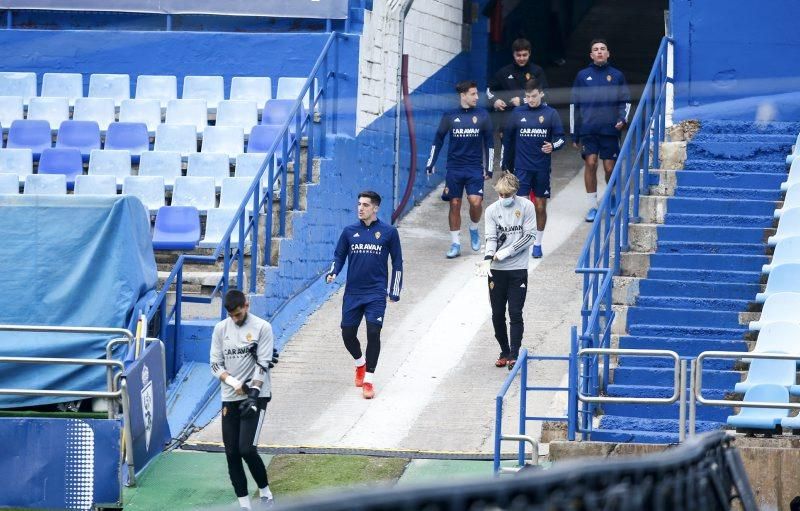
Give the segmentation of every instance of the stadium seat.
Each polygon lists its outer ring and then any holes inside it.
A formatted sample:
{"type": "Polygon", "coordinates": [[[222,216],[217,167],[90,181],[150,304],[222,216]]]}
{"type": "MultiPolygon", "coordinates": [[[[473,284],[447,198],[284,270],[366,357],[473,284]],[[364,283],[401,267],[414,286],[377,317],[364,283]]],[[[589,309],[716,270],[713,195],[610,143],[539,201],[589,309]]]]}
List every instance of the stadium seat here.
{"type": "Polygon", "coordinates": [[[749,322],[749,330],[758,331],[770,322],[779,321],[792,321],[800,323],[800,314],[797,313],[800,311],[800,289],[796,292],[784,292],[772,294],[764,303],[759,320],[749,322]]]}
{"type": "Polygon", "coordinates": [[[208,117],[205,100],[195,99],[182,99],[180,100],[171,100],[168,104],[166,114],[166,124],[175,125],[189,125],[193,126],[198,134],[202,134],[206,128],[208,117]]]}
{"type": "Polygon", "coordinates": [[[238,101],[231,100],[227,101],[221,101],[218,105],[215,126],[231,126],[240,127],[244,130],[245,137],[249,136],[252,127],[258,124],[258,114],[257,103],[253,101],[238,101]]]}
{"type": "Polygon", "coordinates": [[[89,84],[89,92],[88,97],[103,98],[109,98],[113,99],[116,107],[119,107],[122,101],[126,99],[130,99],[130,77],[126,74],[91,74],[89,84]]]}
{"type": "Polygon", "coordinates": [[[167,108],[167,103],[171,100],[177,99],[177,80],[176,76],[168,75],[138,75],[136,83],[135,98],[138,100],[146,99],[151,100],[157,100],[161,109],[167,108]]]}
{"type": "Polygon", "coordinates": [[[783,202],[783,206],[780,208],[775,210],[773,218],[780,219],[784,211],[800,206],[800,182],[788,187],[783,202]]]}
{"type": "Polygon", "coordinates": [[[93,121],[97,122],[102,133],[106,132],[110,124],[116,121],[115,105],[113,99],[105,98],[77,98],[73,112],[73,120],[80,121],[93,121]]]}
{"type": "MultiPolygon", "coordinates": [[[[800,263],[800,235],[782,239],[775,247],[771,262],[762,266],[762,274],[769,274],[773,267],[786,263],[800,263]]],[[[798,292],[800,292],[800,285],[798,285],[798,292]]]]}
{"type": "Polygon", "coordinates": [[[0,194],[19,194],[20,184],[19,178],[16,174],[4,173],[0,173],[0,194]]]}
{"type": "Polygon", "coordinates": [[[128,150],[131,154],[133,163],[137,163],[141,154],[149,150],[149,138],[146,125],[143,123],[132,123],[116,122],[109,125],[105,141],[105,149],[128,150]]]}
{"type": "MultiPolygon", "coordinates": [[[[738,414],[727,417],[727,425],[743,429],[752,429],[773,430],[781,423],[781,419],[788,416],[789,409],[743,407],[738,414]]],[[[760,384],[753,387],[745,393],[744,402],[789,403],[789,395],[786,388],[775,384],[760,384]]]]}
{"type": "MultiPolygon", "coordinates": [[[[293,100],[283,100],[275,99],[268,101],[265,105],[261,120],[261,124],[283,126],[286,122],[295,104],[293,100]]],[[[289,126],[290,133],[294,134],[296,131],[296,119],[294,116],[289,126]]],[[[302,120],[305,116],[305,109],[301,106],[299,113],[302,120]]]]}
{"type": "Polygon", "coordinates": [[[774,247],[781,240],[790,237],[800,235],[800,207],[794,207],[796,208],[784,209],[777,227],[777,231],[775,235],[769,237],[767,241],[768,245],[774,247]]]}
{"type": "Polygon", "coordinates": [[[61,123],[57,137],[56,147],[61,148],[75,148],[79,150],[87,162],[90,154],[93,150],[100,149],[100,131],[98,123],[94,121],[70,121],[68,120],[61,123]]]}
{"type": "Polygon", "coordinates": [[[773,294],[780,292],[798,292],[800,289],[800,264],[796,263],[789,263],[774,266],[771,271],[768,279],[765,291],[756,295],[756,303],[763,303],[773,294]]]}
{"type": "Polygon", "coordinates": [[[41,97],[60,97],[67,98],[70,107],[73,107],[77,98],[83,97],[83,76],[79,73],[44,73],[42,83],[41,97]]]}
{"type": "Polygon", "coordinates": [[[24,108],[22,96],[0,96],[0,126],[3,126],[7,130],[14,120],[24,120],[24,108]]]}
{"type": "Polygon", "coordinates": [[[117,179],[112,175],[88,175],[76,175],[74,193],[77,195],[116,195],[117,191],[117,179]]]}
{"type": "MultiPolygon", "coordinates": [[[[251,178],[242,178],[230,177],[222,180],[219,208],[237,210],[244,199],[247,192],[252,182],[251,178]]],[[[252,212],[252,197],[251,197],[246,208],[247,211],[252,212]]]]}
{"type": "Polygon", "coordinates": [[[198,210],[191,206],[163,206],[157,211],[152,240],[154,250],[193,250],[197,245],[200,239],[200,224],[198,210]]]}
{"type": "Polygon", "coordinates": [[[67,189],[66,178],[65,174],[32,174],[25,177],[24,194],[29,195],[33,194],[62,195],[66,194],[67,189]]]}
{"type": "Polygon", "coordinates": [[[780,186],[781,191],[786,192],[789,188],[792,185],[800,182],[800,158],[795,158],[792,162],[789,170],[787,179],[780,186]]]}
{"type": "MultiPolygon", "coordinates": [[[[247,148],[247,153],[267,153],[281,132],[281,126],[275,125],[262,125],[254,127],[249,138],[247,148]]],[[[279,142],[275,152],[276,157],[282,160],[282,154],[283,148],[282,143],[279,142]]],[[[290,132],[287,149],[291,151],[291,147],[294,142],[294,137],[290,132]]]]}
{"type": "Polygon", "coordinates": [[[230,177],[230,161],[227,155],[220,153],[195,153],[188,155],[187,176],[196,177],[213,177],[215,181],[215,186],[218,190],[222,185],[223,179],[230,177]]]}
{"type": "MultiPolygon", "coordinates": [[[[242,178],[252,178],[256,176],[266,156],[264,153],[245,153],[237,156],[236,160],[235,177],[242,178]]],[[[280,176],[276,176],[273,188],[274,193],[279,193],[281,187],[280,176]]],[[[268,187],[269,171],[267,168],[262,177],[262,188],[268,187]]],[[[274,170],[277,171],[277,166],[274,170]]]]}
{"type": "Polygon", "coordinates": [[[264,103],[272,98],[272,87],[271,78],[267,77],[233,77],[231,81],[230,100],[253,101],[258,105],[259,113],[263,108],[264,103]]]}
{"type": "Polygon", "coordinates": [[[172,198],[172,206],[193,206],[203,213],[216,207],[216,199],[214,179],[210,177],[178,177],[175,182],[172,198]]]}
{"type": "Polygon", "coordinates": [[[35,97],[30,99],[27,115],[27,119],[34,120],[43,120],[48,121],[51,127],[55,129],[64,121],[69,119],[69,104],[67,98],[59,97],[51,97],[43,98],[35,97]]]}
{"type": "Polygon", "coordinates": [[[786,158],[786,162],[787,166],[791,166],[796,158],[799,153],[800,155],[800,132],[797,136],[795,143],[792,147],[790,154],[786,158]]]}
{"type": "MultiPolygon", "coordinates": [[[[203,238],[199,245],[202,248],[216,248],[221,242],[224,235],[234,217],[236,209],[228,209],[217,208],[208,210],[206,218],[205,233],[203,238]]],[[[232,246],[238,243],[239,237],[238,223],[237,226],[232,230],[230,238],[232,246]]]]}
{"type": "Polygon", "coordinates": [[[151,213],[155,212],[161,207],[165,205],[165,193],[164,178],[160,176],[129,176],[124,179],[122,191],[124,195],[136,196],[151,213]]]}
{"type": "Polygon", "coordinates": [[[26,175],[32,174],[33,170],[33,157],[31,149],[27,148],[20,148],[18,149],[0,149],[0,173],[9,173],[17,175],[22,182],[26,175]]]}
{"type": "MultiPolygon", "coordinates": [[[[745,393],[753,387],[760,384],[776,384],[787,388],[791,394],[795,394],[800,393],[800,386],[796,386],[796,368],[797,362],[793,360],[759,359],[752,359],[745,380],[735,384],[734,391],[738,393],[745,393]]],[[[783,353],[772,351],[772,352],[762,351],[759,353],[783,353]]]]}
{"type": "Polygon", "coordinates": [[[800,353],[800,318],[795,311],[794,319],[787,318],[783,318],[783,320],[767,322],[759,332],[755,347],[753,348],[753,352],[765,353],[766,352],[800,353]]]}
{"type": "MultiPolygon", "coordinates": [[[[307,77],[280,77],[278,81],[276,99],[292,100],[292,103],[297,100],[303,87],[308,79],[307,77]]],[[[309,100],[311,92],[311,88],[306,93],[303,99],[303,106],[307,111],[309,108],[309,100]]],[[[315,88],[318,83],[315,77],[314,83],[315,88]]]]}
{"type": "Polygon", "coordinates": [[[169,190],[173,187],[176,178],[182,176],[182,158],[180,152],[170,151],[153,151],[143,153],[140,160],[138,176],[159,176],[163,177],[165,185],[169,190]]]}
{"type": "Polygon", "coordinates": [[[244,151],[244,135],[242,127],[232,126],[212,126],[207,128],[204,134],[201,151],[204,153],[219,153],[226,154],[230,161],[234,161],[236,156],[244,151]]]}
{"type": "Polygon", "coordinates": [[[205,100],[209,112],[216,112],[217,104],[224,99],[224,81],[222,76],[185,76],[183,82],[182,99],[186,99],[205,100]]]}
{"type": "Polygon", "coordinates": [[[157,127],[156,133],[154,151],[173,151],[180,152],[185,158],[189,154],[197,152],[197,134],[195,126],[189,125],[176,125],[162,124],[157,127]]]}
{"type": "Polygon", "coordinates": [[[796,415],[791,417],[782,417],[781,421],[781,425],[783,429],[792,429],[795,434],[800,432],[800,415],[796,415]]]}
{"type": "Polygon", "coordinates": [[[131,175],[131,156],[129,150],[92,150],[90,157],[88,171],[88,176],[112,176],[115,178],[116,186],[122,186],[124,178],[131,175]]]}
{"type": "Polygon", "coordinates": [[[0,72],[0,96],[18,96],[22,98],[24,104],[27,105],[30,99],[37,96],[37,78],[35,73],[29,72],[0,72]]]}
{"type": "Polygon", "coordinates": [[[41,120],[16,120],[10,126],[7,142],[7,148],[30,148],[36,160],[43,150],[52,146],[52,137],[49,122],[41,120]]]}
{"type": "Polygon", "coordinates": [[[130,100],[123,100],[120,109],[119,118],[120,122],[133,122],[144,123],[147,127],[148,132],[150,136],[154,136],[157,127],[161,122],[161,103],[156,99],[132,99],[130,100]]]}
{"type": "Polygon", "coordinates": [[[47,148],[42,151],[38,169],[38,174],[64,174],[66,177],[67,188],[71,190],[74,186],[75,176],[83,173],[83,162],[81,152],[75,148],[47,148]]]}

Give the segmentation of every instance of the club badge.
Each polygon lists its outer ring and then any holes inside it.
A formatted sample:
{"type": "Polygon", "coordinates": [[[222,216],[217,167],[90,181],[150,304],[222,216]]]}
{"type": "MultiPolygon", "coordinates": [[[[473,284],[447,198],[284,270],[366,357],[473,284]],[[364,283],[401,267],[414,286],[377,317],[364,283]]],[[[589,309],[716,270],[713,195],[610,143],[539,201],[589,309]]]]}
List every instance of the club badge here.
{"type": "Polygon", "coordinates": [[[251,342],[253,341],[253,337],[251,333],[247,333],[246,338],[247,342],[251,342]]]}
{"type": "Polygon", "coordinates": [[[477,124],[478,120],[477,116],[473,116],[472,119],[473,124],[477,124]]]}
{"type": "Polygon", "coordinates": [[[489,283],[489,288],[490,290],[494,289],[494,282],[490,280],[489,283]]]}
{"type": "Polygon", "coordinates": [[[376,239],[380,239],[381,236],[381,232],[380,231],[376,231],[374,236],[375,236],[376,239]]]}
{"type": "Polygon", "coordinates": [[[608,76],[606,78],[609,83],[610,81],[611,83],[612,79],[611,75],[607,75],[608,76]]]}
{"type": "Polygon", "coordinates": [[[544,116],[539,116],[538,121],[539,119],[540,124],[542,124],[544,122],[545,118],[544,116]]]}
{"type": "Polygon", "coordinates": [[[520,218],[521,216],[521,211],[519,210],[515,210],[515,213],[514,213],[517,218],[520,218]]]}
{"type": "Polygon", "coordinates": [[[530,73],[526,73],[525,76],[526,80],[530,80],[531,78],[531,77],[530,73]]]}

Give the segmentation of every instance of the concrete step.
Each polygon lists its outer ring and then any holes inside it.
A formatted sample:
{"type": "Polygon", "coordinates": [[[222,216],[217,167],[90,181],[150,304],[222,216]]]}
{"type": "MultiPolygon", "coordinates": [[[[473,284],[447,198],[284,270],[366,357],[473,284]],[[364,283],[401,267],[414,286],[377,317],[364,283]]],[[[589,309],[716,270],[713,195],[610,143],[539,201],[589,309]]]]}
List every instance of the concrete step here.
{"type": "MultiPolygon", "coordinates": [[[[613,380],[614,384],[623,385],[629,385],[647,382],[653,385],[662,386],[669,386],[673,385],[674,379],[674,371],[670,368],[628,367],[619,367],[613,370],[613,380]]],[[[742,380],[742,373],[735,371],[703,370],[703,388],[733,389],[734,385],[742,380]]],[[[691,370],[687,376],[688,381],[691,381],[691,370]]]]}
{"type": "Polygon", "coordinates": [[[757,284],[708,282],[677,280],[644,279],[639,284],[639,296],[674,296],[708,298],[738,299],[752,300],[761,289],[761,285],[757,284]]]}
{"type": "Polygon", "coordinates": [[[696,326],[692,325],[684,326],[680,325],[648,324],[639,323],[628,327],[629,334],[633,336],[673,337],[684,338],[695,337],[699,338],[722,339],[720,340],[742,338],[747,330],[747,327],[728,327],[696,326]]]}
{"type": "Polygon", "coordinates": [[[647,278],[666,280],[686,280],[698,282],[714,282],[737,283],[744,283],[757,284],[761,282],[761,273],[758,271],[741,271],[719,270],[656,268],[651,267],[647,274],[647,278]]]}
{"type": "Polygon", "coordinates": [[[695,159],[714,159],[720,161],[738,161],[742,160],[771,162],[776,161],[790,152],[793,141],[786,139],[781,143],[764,143],[756,141],[739,140],[739,137],[731,137],[726,140],[722,139],[693,141],[687,144],[687,161],[695,159]]]}
{"type": "Polygon", "coordinates": [[[677,171],[677,187],[702,187],[731,188],[745,190],[745,196],[750,190],[763,189],[777,189],[785,179],[785,175],[778,173],[717,171],[707,172],[703,171],[677,171]]]}
{"type": "MultiPolygon", "coordinates": [[[[603,403],[603,414],[610,415],[634,417],[648,419],[669,419],[676,420],[679,416],[679,406],[677,402],[668,405],[660,404],[629,404],[603,403]]],[[[724,423],[728,416],[733,414],[733,407],[711,407],[698,404],[696,416],[698,420],[719,422],[724,423]]],[[[657,394],[659,387],[655,387],[645,390],[641,390],[642,397],[649,397],[657,394]]],[[[718,391],[710,390],[704,395],[722,399],[723,395],[718,391]]],[[[666,396],[672,393],[670,388],[666,396]]]]}
{"type": "Polygon", "coordinates": [[[680,214],[689,214],[707,216],[711,215],[736,216],[743,216],[747,217],[754,216],[767,216],[771,217],[776,205],[774,201],[754,200],[747,199],[747,191],[743,191],[742,196],[738,198],[723,199],[717,198],[671,197],[667,199],[667,215],[680,214]]]}
{"type": "MultiPolygon", "coordinates": [[[[695,186],[679,186],[673,190],[674,196],[679,197],[720,198],[727,198],[735,200],[745,197],[749,200],[759,200],[776,202],[781,198],[781,193],[778,187],[770,188],[749,189],[695,186]]],[[[785,173],[780,173],[781,181],[782,182],[786,175],[785,173]]]]}
{"type": "Polygon", "coordinates": [[[775,134],[796,135],[800,130],[800,122],[773,122],[765,123],[755,121],[751,122],[718,120],[703,121],[700,133],[711,134],[717,133],[725,135],[736,134],[775,134]]]}
{"type": "Polygon", "coordinates": [[[786,174],[785,156],[779,162],[779,155],[775,154],[772,161],[730,160],[726,160],[695,158],[687,159],[684,164],[683,171],[693,171],[697,170],[707,172],[725,171],[726,172],[750,172],[786,174]]]}
{"type": "Polygon", "coordinates": [[[708,132],[701,130],[691,140],[692,143],[705,142],[729,142],[733,139],[746,143],[773,144],[786,144],[793,145],[796,139],[796,134],[784,133],[774,133],[770,132],[762,133],[739,133],[734,136],[730,133],[720,133],[708,132]]]}
{"type": "Polygon", "coordinates": [[[636,306],[627,308],[627,322],[629,330],[633,325],[660,325],[734,328],[739,328],[739,311],[731,311],[705,310],[698,307],[687,309],[636,306]]]}
{"type": "Polygon", "coordinates": [[[765,243],[734,243],[714,242],[696,241],[692,242],[676,241],[659,241],[657,244],[657,253],[705,254],[755,255],[764,255],[766,248],[765,243]]]}
{"type": "MultiPolygon", "coordinates": [[[[741,228],[758,228],[758,233],[762,239],[764,229],[772,227],[774,222],[772,212],[768,215],[739,215],[717,214],[683,213],[675,213],[667,212],[664,219],[664,224],[670,226],[692,226],[716,229],[720,227],[741,228]]],[[[775,211],[773,207],[771,211],[775,211]]]]}
{"type": "MultiPolygon", "coordinates": [[[[749,346],[748,342],[741,338],[722,338],[682,337],[666,337],[623,335],[618,338],[618,346],[622,349],[660,349],[674,351],[681,356],[694,357],[705,351],[727,351],[744,352],[748,351],[749,346]]],[[[671,367],[672,361],[666,364],[671,367]]]]}
{"type": "Polygon", "coordinates": [[[766,241],[764,234],[765,226],[751,224],[772,224],[772,218],[766,217],[735,217],[720,215],[673,215],[667,214],[668,224],[657,226],[658,243],[672,241],[707,242],[762,244],[766,241]],[[735,223],[738,218],[742,219],[742,223],[735,223]],[[686,224],[680,224],[675,221],[686,222],[686,224]],[[688,224],[688,222],[697,222],[696,224],[688,224]]]}
{"type": "Polygon", "coordinates": [[[701,269],[727,271],[760,271],[763,264],[768,264],[769,258],[765,255],[718,254],[702,254],[657,253],[649,255],[650,268],[662,268],[701,269]]]}

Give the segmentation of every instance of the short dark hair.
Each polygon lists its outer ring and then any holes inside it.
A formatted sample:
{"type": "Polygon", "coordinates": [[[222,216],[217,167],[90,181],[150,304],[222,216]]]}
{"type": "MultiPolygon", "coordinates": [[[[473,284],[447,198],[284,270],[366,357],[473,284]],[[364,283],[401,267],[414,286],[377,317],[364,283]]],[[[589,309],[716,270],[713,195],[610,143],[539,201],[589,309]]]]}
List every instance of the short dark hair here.
{"type": "Polygon", "coordinates": [[[373,205],[380,206],[381,202],[381,196],[377,193],[368,189],[367,191],[363,191],[358,194],[359,199],[363,197],[370,199],[373,205]]]}
{"type": "Polygon", "coordinates": [[[533,90],[537,90],[542,91],[543,89],[541,86],[539,81],[535,79],[531,79],[525,82],[525,91],[528,92],[532,92],[533,90]]]}
{"type": "Polygon", "coordinates": [[[472,88],[477,88],[477,82],[473,80],[464,80],[457,83],[455,87],[456,91],[460,94],[464,94],[468,92],[472,88]]]}
{"type": "Polygon", "coordinates": [[[608,48],[608,44],[606,40],[602,38],[596,38],[592,40],[590,44],[590,50],[596,44],[601,43],[607,47],[605,48],[608,48]]]}
{"type": "Polygon", "coordinates": [[[517,38],[519,39],[514,40],[512,44],[512,52],[525,51],[531,52],[532,48],[531,43],[527,39],[521,38],[517,38]]]}
{"type": "Polygon", "coordinates": [[[226,294],[224,300],[224,307],[228,312],[232,312],[236,310],[236,309],[245,305],[247,301],[245,294],[241,291],[237,289],[230,289],[226,294]]]}

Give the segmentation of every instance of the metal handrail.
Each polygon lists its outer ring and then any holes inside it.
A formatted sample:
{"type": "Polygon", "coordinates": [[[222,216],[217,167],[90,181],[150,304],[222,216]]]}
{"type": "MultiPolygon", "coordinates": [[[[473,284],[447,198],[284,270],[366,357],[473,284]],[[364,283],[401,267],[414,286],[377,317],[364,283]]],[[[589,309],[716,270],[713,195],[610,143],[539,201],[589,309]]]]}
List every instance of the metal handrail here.
{"type": "MultiPolygon", "coordinates": [[[[500,473],[500,453],[502,437],[502,422],[504,398],[514,380],[521,370],[528,355],[528,350],[524,348],[519,352],[518,359],[518,363],[512,368],[496,396],[495,401],[496,408],[495,425],[494,453],[493,468],[495,474],[500,473]],[[524,363],[519,363],[520,360],[524,363]]],[[[520,458],[519,463],[524,463],[524,459],[520,458]]]]}
{"type": "Polygon", "coordinates": [[[679,400],[680,394],[680,365],[681,361],[680,357],[676,352],[668,350],[624,349],[586,348],[578,351],[578,358],[589,355],[601,355],[646,356],[655,357],[653,356],[669,357],[674,360],[674,380],[673,393],[670,397],[664,398],[643,398],[623,397],[601,396],[588,396],[584,394],[579,390],[576,397],[581,401],[589,403],[625,403],[662,404],[671,404],[679,400]]]}

